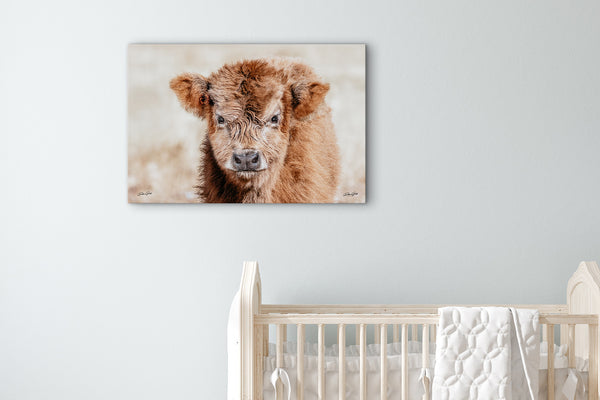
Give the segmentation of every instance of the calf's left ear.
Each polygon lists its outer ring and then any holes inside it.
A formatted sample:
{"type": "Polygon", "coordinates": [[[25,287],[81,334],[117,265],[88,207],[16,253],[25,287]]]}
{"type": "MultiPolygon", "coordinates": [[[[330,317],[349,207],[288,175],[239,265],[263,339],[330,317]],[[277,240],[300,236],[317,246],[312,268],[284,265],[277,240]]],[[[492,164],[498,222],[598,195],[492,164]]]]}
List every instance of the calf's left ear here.
{"type": "Polygon", "coordinates": [[[170,82],[170,87],[176,94],[181,104],[187,111],[192,113],[201,118],[204,118],[209,109],[210,99],[208,92],[209,86],[209,82],[202,75],[190,73],[185,73],[173,78],[170,82]]]}
{"type": "Polygon", "coordinates": [[[294,84],[291,89],[292,93],[292,104],[295,117],[302,118],[309,115],[316,110],[317,107],[323,102],[326,95],[329,90],[330,86],[328,83],[313,82],[307,83],[302,83],[294,84]]]}

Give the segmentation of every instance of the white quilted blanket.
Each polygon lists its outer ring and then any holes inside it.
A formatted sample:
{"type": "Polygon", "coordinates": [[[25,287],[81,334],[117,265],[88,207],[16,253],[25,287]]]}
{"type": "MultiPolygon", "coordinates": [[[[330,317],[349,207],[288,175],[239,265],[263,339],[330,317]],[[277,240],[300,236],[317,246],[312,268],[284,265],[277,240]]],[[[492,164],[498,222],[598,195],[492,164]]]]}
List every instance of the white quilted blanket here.
{"type": "Polygon", "coordinates": [[[448,307],[439,309],[440,319],[437,339],[436,358],[432,396],[433,400],[455,400],[459,399],[480,400],[537,400],[539,356],[539,315],[537,310],[521,310],[493,307],[448,307]]]}

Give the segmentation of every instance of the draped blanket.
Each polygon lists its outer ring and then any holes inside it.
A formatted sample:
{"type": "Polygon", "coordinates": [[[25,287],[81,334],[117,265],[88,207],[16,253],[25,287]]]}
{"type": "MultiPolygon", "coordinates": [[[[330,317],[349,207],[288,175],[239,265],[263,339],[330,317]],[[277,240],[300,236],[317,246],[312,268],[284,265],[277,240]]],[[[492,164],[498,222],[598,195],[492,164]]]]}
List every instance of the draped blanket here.
{"type": "Polygon", "coordinates": [[[447,307],[439,309],[440,317],[436,349],[436,358],[432,396],[433,400],[537,400],[539,383],[538,373],[539,361],[539,314],[537,310],[519,310],[512,308],[490,307],[447,307]]]}

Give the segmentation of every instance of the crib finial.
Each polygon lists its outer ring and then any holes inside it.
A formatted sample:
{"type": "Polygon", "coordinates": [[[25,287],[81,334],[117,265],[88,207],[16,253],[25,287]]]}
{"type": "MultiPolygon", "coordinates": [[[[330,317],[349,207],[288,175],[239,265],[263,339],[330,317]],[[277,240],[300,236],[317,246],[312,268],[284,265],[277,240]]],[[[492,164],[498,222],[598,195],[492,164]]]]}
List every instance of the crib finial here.
{"type": "Polygon", "coordinates": [[[572,314],[600,314],[600,270],[596,262],[592,261],[581,262],[578,268],[569,280],[567,288],[567,298],[568,312],[572,314]]]}
{"type": "Polygon", "coordinates": [[[600,313],[600,270],[597,263],[593,261],[581,262],[578,268],[569,280],[567,288],[567,302],[570,313],[600,313]]]}

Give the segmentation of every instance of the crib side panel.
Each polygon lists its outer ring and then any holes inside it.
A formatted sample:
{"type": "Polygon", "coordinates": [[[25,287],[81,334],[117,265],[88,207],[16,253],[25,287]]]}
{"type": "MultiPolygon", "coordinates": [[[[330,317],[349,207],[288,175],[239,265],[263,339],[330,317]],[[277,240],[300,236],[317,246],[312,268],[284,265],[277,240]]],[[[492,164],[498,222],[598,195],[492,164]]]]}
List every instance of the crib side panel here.
{"type": "MultiPolygon", "coordinates": [[[[582,262],[569,281],[567,289],[567,303],[570,314],[591,314],[600,315],[600,270],[596,262],[582,262]]],[[[584,325],[576,325],[574,331],[574,338],[573,342],[574,348],[569,350],[570,356],[580,357],[584,359],[589,357],[590,367],[590,371],[598,371],[598,343],[597,326],[591,327],[584,325]],[[597,337],[591,339],[590,334],[594,335],[597,337]]]]}

